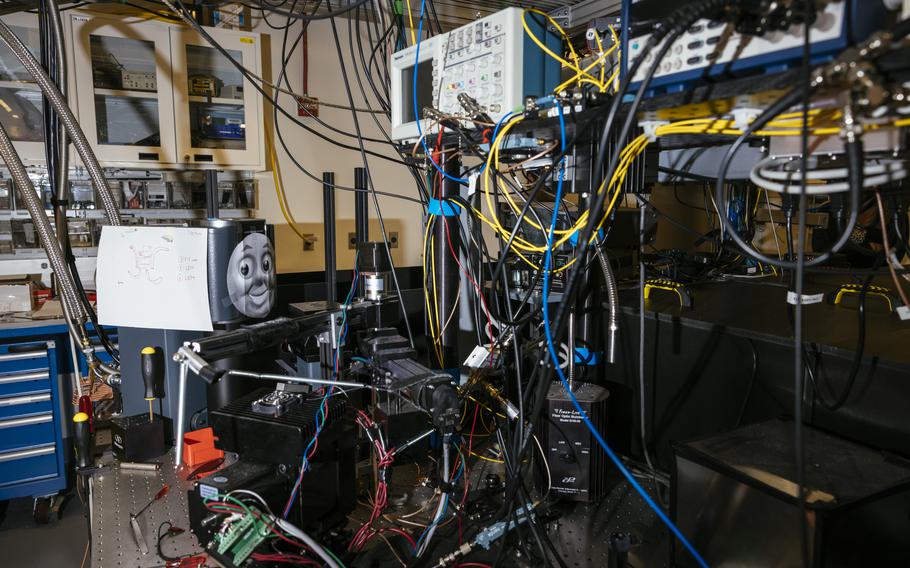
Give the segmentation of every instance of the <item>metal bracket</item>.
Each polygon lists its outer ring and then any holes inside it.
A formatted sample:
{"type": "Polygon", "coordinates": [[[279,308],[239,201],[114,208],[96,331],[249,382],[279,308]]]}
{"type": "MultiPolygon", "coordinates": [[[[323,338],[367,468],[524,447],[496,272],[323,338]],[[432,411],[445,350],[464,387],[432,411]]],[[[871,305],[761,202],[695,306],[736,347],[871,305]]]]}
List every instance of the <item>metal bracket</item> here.
{"type": "Polygon", "coordinates": [[[622,0],[585,0],[576,4],[569,6],[564,6],[551,11],[549,14],[562,28],[568,29],[587,24],[590,21],[599,18],[619,15],[621,8],[622,0]]]}

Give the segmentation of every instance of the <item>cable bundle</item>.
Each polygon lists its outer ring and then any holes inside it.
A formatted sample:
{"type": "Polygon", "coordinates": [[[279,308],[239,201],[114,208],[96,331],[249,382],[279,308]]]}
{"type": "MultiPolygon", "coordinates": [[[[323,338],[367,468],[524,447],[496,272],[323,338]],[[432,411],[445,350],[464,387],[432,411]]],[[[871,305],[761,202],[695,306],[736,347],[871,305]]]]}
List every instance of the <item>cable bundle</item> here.
{"type": "Polygon", "coordinates": [[[373,507],[368,521],[364,523],[356,533],[348,547],[348,551],[358,551],[372,538],[381,532],[373,527],[387,505],[388,480],[390,475],[390,468],[393,462],[393,452],[386,449],[381,430],[375,422],[363,411],[358,410],[358,415],[355,421],[364,431],[377,453],[378,463],[378,477],[373,502],[373,507]]]}
{"type": "MultiPolygon", "coordinates": [[[[794,166],[799,167],[800,158],[792,156],[770,156],[759,161],[750,171],[750,180],[758,186],[771,191],[788,194],[801,194],[803,185],[803,173],[797,169],[790,169],[794,166]]],[[[848,167],[838,167],[834,168],[813,168],[806,176],[806,195],[826,195],[834,193],[846,192],[850,190],[850,173],[848,167]]],[[[866,161],[863,167],[863,188],[872,188],[904,179],[907,175],[906,164],[901,160],[889,160],[866,161]]]]}

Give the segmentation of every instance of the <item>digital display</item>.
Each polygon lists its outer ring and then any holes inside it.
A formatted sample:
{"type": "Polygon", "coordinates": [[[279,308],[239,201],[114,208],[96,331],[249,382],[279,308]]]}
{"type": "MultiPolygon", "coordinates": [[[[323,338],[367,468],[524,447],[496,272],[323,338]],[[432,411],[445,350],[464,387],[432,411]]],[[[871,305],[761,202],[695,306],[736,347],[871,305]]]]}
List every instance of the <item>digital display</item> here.
{"type": "MultiPolygon", "coordinates": [[[[432,72],[433,68],[433,59],[428,59],[418,64],[417,91],[417,112],[422,114],[423,108],[434,106],[433,80],[432,72]]],[[[402,93],[403,97],[402,123],[408,123],[416,121],[413,92],[414,88],[414,64],[402,70],[402,93]]]]}

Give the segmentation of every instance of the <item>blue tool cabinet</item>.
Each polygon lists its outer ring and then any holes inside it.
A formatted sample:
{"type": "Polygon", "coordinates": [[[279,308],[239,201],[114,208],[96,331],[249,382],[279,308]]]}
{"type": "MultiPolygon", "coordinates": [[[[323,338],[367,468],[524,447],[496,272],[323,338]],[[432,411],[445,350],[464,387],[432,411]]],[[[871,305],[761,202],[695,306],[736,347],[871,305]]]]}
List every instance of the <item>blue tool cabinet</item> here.
{"type": "Polygon", "coordinates": [[[67,371],[66,360],[63,356],[68,348],[66,331],[59,326],[0,329],[0,500],[29,496],[39,497],[53,494],[66,487],[65,451],[62,435],[64,421],[63,409],[70,404],[60,398],[69,396],[60,392],[59,373],[67,371]]]}
{"type": "MultiPolygon", "coordinates": [[[[58,320],[41,322],[24,320],[19,323],[0,323],[0,501],[22,497],[38,498],[52,496],[67,486],[68,462],[70,454],[68,430],[72,412],[70,382],[64,378],[74,371],[70,350],[70,337],[65,323],[58,320]]],[[[97,355],[103,362],[110,363],[110,357],[99,348],[97,355]]],[[[79,364],[82,375],[87,373],[85,360],[80,353],[79,364]]],[[[106,328],[113,341],[117,341],[117,328],[106,328]]]]}

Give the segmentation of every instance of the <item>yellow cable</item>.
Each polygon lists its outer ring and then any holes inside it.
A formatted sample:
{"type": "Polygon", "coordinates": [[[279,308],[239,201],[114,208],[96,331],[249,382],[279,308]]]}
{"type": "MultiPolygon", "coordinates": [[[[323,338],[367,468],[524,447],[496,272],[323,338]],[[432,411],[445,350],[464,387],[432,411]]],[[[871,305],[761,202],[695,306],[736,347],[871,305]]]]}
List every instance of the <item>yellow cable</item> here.
{"type": "MultiPolygon", "coordinates": [[[[620,162],[610,180],[603,179],[596,192],[597,196],[604,190],[611,192],[608,203],[589,241],[593,243],[618,201],[622,186],[634,161],[641,155],[650,143],[648,136],[640,135],[629,143],[620,153],[620,162]]],[[[470,208],[473,214],[498,234],[506,238],[512,232],[505,229],[500,222],[492,199],[489,170],[494,167],[499,170],[499,153],[502,141],[509,130],[523,119],[519,114],[503,127],[492,142],[483,176],[483,189],[489,217],[476,208],[470,208]]],[[[684,120],[666,124],[655,129],[655,137],[684,134],[718,134],[735,135],[742,134],[741,130],[733,128],[733,120],[709,117],[684,120]]],[[[775,122],[783,128],[771,128],[755,133],[764,136],[793,136],[801,134],[802,113],[790,113],[778,116],[775,122]]],[[[546,253],[546,247],[534,245],[517,235],[513,242],[513,250],[522,261],[536,269],[541,269],[521,253],[546,253]]],[[[590,211],[583,211],[571,229],[554,231],[562,236],[551,245],[554,250],[566,242],[587,224],[590,211]]],[[[512,190],[504,187],[498,178],[495,183],[516,215],[520,215],[520,208],[511,196],[512,190]]],[[[812,135],[824,135],[835,134],[840,130],[833,127],[810,128],[812,135]]],[[[869,125],[870,130],[888,126],[897,127],[910,125],[910,119],[901,119],[889,125],[869,125]]],[[[541,226],[525,216],[522,222],[546,234],[541,226]]],[[[816,110],[811,111],[810,126],[822,111],[816,110]]],[[[564,270],[574,264],[574,260],[553,272],[564,270]]]]}
{"type": "Polygon", "coordinates": [[[279,206],[284,217],[290,227],[301,240],[307,241],[302,231],[298,228],[297,223],[292,214],[284,192],[278,163],[275,152],[274,146],[269,144],[269,153],[276,193],[278,200],[279,206]]]}
{"type": "MultiPolygon", "coordinates": [[[[576,81],[590,83],[598,86],[601,92],[606,91],[606,86],[610,83],[604,83],[603,78],[605,70],[605,59],[618,49],[618,44],[612,47],[608,50],[604,52],[601,47],[601,54],[593,62],[589,64],[583,69],[577,71],[575,75],[558,86],[554,90],[555,93],[559,93],[567,86],[576,81]],[[581,74],[591,74],[586,73],[597,65],[601,65],[601,73],[600,82],[595,79],[583,78],[581,74]]],[[[600,43],[598,35],[598,43],[600,43]]]]}
{"type": "Polygon", "coordinates": [[[438,287],[436,275],[435,248],[435,233],[430,240],[431,262],[431,277],[433,288],[433,307],[435,312],[436,326],[436,332],[434,341],[436,345],[437,355],[440,364],[443,363],[441,340],[441,330],[442,324],[439,313],[438,291],[438,287]]]}
{"type": "MultiPolygon", "coordinates": [[[[433,312],[430,301],[429,292],[427,288],[427,259],[428,244],[432,248],[432,244],[429,240],[432,216],[428,219],[424,237],[424,254],[425,256],[423,264],[424,268],[424,292],[428,323],[430,330],[430,335],[433,340],[432,344],[434,351],[440,363],[442,358],[440,348],[438,342],[438,335],[435,330],[438,326],[434,327],[433,312]]],[[[431,265],[430,269],[433,273],[434,290],[435,292],[435,254],[433,249],[429,247],[429,252],[431,260],[431,265]]],[[[438,319],[438,308],[436,314],[438,319]]]]}
{"type": "Polygon", "coordinates": [[[523,11],[522,16],[522,25],[526,34],[543,52],[555,59],[565,66],[575,71],[580,75],[586,75],[592,80],[596,82],[596,78],[580,68],[578,64],[578,57],[568,36],[562,27],[551,17],[546,13],[540,10],[532,8],[528,8],[523,11]],[[560,33],[566,41],[575,63],[571,63],[551,50],[534,35],[527,22],[527,14],[530,12],[534,13],[544,17],[550,25],[560,33]]]}
{"type": "Polygon", "coordinates": [[[415,30],[413,22],[412,11],[411,7],[410,0],[405,0],[407,13],[408,17],[410,36],[412,41],[412,45],[416,45],[417,41],[415,30]]]}
{"type": "MultiPolygon", "coordinates": [[[[491,458],[478,454],[472,451],[471,450],[470,455],[479,459],[490,462],[500,464],[504,463],[504,461],[491,458]]],[[[477,435],[474,436],[477,437],[477,435]]]]}

